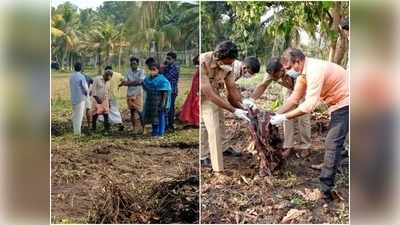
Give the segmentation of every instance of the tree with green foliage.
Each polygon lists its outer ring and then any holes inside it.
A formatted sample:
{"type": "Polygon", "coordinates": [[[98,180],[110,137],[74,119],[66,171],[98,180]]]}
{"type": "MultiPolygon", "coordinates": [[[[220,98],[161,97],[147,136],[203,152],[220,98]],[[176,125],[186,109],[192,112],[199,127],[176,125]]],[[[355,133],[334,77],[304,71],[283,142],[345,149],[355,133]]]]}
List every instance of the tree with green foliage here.
{"type": "Polygon", "coordinates": [[[123,59],[138,52],[147,52],[147,56],[152,55],[161,59],[159,52],[172,50],[185,52],[189,50],[198,48],[198,28],[199,20],[197,3],[179,2],[115,2],[105,2],[96,9],[80,9],[76,6],[68,2],[52,8],[51,32],[52,36],[52,58],[58,61],[64,71],[66,64],[71,69],[73,62],[79,60],[94,66],[100,72],[102,67],[106,64],[117,64],[120,72],[123,59]]]}
{"type": "Polygon", "coordinates": [[[265,60],[270,57],[279,55],[283,50],[290,46],[300,48],[304,50],[308,53],[313,53],[313,56],[323,58],[344,65],[346,64],[345,57],[348,50],[348,41],[345,36],[339,28],[339,23],[341,19],[348,16],[348,2],[332,2],[327,1],[319,2],[291,2],[229,1],[227,2],[203,2],[201,10],[202,15],[202,51],[209,51],[222,39],[231,39],[238,45],[241,50],[241,58],[250,55],[255,55],[265,60]],[[307,46],[302,45],[301,40],[301,34],[307,34],[310,40],[307,46]]]}

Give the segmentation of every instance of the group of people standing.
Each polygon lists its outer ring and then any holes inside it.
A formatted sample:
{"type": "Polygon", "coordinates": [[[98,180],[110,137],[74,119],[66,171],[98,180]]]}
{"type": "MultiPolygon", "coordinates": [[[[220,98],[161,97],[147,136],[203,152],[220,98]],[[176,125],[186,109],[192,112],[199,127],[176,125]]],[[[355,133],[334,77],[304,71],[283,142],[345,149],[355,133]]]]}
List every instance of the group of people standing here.
{"type": "Polygon", "coordinates": [[[201,68],[201,88],[202,96],[201,100],[202,120],[202,136],[201,161],[204,166],[211,166],[214,171],[219,172],[223,170],[223,154],[241,154],[236,150],[232,152],[232,148],[227,148],[223,144],[224,135],[223,110],[226,110],[234,114],[236,118],[246,121],[250,121],[247,115],[249,108],[257,108],[256,102],[272,82],[276,82],[287,89],[287,98],[285,102],[275,113],[269,122],[274,125],[284,124],[284,150],[282,154],[283,158],[288,157],[294,148],[294,131],[293,124],[295,120],[299,120],[299,131],[303,144],[300,148],[305,158],[307,152],[311,147],[311,113],[322,100],[329,108],[330,118],[329,130],[325,140],[325,153],[324,162],[321,167],[320,183],[321,191],[327,199],[333,199],[332,191],[338,166],[344,149],[345,140],[349,130],[349,102],[348,73],[343,67],[331,62],[306,56],[300,49],[292,48],[286,49],[281,56],[271,58],[266,66],[266,74],[262,82],[258,84],[249,98],[242,99],[240,91],[235,82],[241,76],[247,77],[260,71],[260,61],[255,57],[247,57],[242,62],[237,60],[239,52],[236,45],[231,41],[224,41],[217,45],[215,51],[200,54],[201,68]]]}
{"type": "MultiPolygon", "coordinates": [[[[174,124],[175,118],[175,103],[178,92],[178,87],[180,68],[176,62],[177,56],[175,52],[168,52],[164,63],[160,64],[152,57],[146,59],[145,64],[150,74],[146,75],[144,69],[139,68],[140,63],[139,58],[133,56],[129,58],[130,66],[125,76],[112,70],[112,66],[106,66],[102,75],[93,78],[83,73],[82,63],[77,62],[74,66],[74,71],[70,78],[70,88],[72,108],[72,117],[74,134],[81,135],[81,130],[84,114],[86,114],[86,120],[92,132],[97,130],[97,121],[101,119],[104,123],[104,131],[109,132],[112,125],[118,126],[120,131],[124,130],[123,122],[117,101],[119,88],[123,86],[127,86],[127,105],[130,112],[130,118],[132,125],[132,132],[135,134],[143,134],[145,124],[152,124],[152,136],[157,137],[162,137],[168,130],[172,132],[175,128],[174,124]]],[[[197,93],[192,84],[192,89],[187,98],[180,114],[181,120],[192,125],[198,125],[198,113],[192,108],[198,94],[198,80],[197,82],[197,93]]],[[[198,79],[198,67],[195,76],[198,79]]],[[[192,82],[195,83],[195,77],[192,82]]]]}

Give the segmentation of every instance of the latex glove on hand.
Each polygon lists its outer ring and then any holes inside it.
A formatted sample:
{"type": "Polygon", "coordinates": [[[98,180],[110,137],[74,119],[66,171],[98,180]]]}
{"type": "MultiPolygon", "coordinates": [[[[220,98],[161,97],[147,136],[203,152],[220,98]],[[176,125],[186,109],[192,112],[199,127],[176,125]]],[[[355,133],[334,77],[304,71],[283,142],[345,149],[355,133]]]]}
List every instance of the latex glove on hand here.
{"type": "Polygon", "coordinates": [[[250,120],[247,116],[247,114],[248,112],[244,110],[236,108],[234,112],[234,115],[239,118],[242,119],[246,120],[246,121],[250,122],[250,120]]]}
{"type": "Polygon", "coordinates": [[[245,99],[244,99],[242,103],[243,105],[246,109],[253,109],[253,110],[257,109],[257,107],[254,99],[252,98],[247,98],[245,99]]]}
{"type": "Polygon", "coordinates": [[[284,122],[285,121],[287,121],[287,119],[285,115],[283,114],[277,114],[273,116],[272,116],[270,120],[270,123],[273,125],[278,125],[284,122]]]}

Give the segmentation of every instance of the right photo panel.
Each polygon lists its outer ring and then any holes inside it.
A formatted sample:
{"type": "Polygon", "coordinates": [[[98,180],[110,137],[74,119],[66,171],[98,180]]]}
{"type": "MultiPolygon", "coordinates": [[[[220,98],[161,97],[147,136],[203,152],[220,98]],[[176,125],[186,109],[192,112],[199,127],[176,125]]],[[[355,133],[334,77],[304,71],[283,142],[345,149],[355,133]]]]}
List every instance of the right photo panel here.
{"type": "Polygon", "coordinates": [[[348,1],[298,1],[294,2],[226,1],[210,2],[204,1],[200,3],[201,26],[200,82],[201,96],[201,137],[200,160],[201,166],[200,207],[202,224],[213,223],[287,224],[291,223],[314,224],[349,224],[349,98],[349,63],[350,17],[348,1]]]}

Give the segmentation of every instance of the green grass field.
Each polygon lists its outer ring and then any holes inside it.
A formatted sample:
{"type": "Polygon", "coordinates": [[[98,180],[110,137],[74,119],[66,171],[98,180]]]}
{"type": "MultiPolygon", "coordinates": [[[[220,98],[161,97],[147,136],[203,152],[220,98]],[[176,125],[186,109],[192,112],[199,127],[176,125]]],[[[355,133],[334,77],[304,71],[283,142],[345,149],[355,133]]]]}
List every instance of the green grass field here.
{"type": "MultiPolygon", "coordinates": [[[[52,113],[63,112],[69,112],[71,111],[69,87],[69,77],[71,74],[71,72],[61,72],[53,70],[51,76],[51,101],[52,113]]],[[[178,96],[176,100],[176,108],[179,109],[183,104],[190,90],[192,78],[195,70],[194,67],[181,67],[180,73],[179,90],[178,96]]],[[[126,100],[126,87],[121,87],[117,99],[119,103],[120,109],[122,111],[127,109],[126,100]]],[[[85,75],[86,74],[93,77],[96,76],[94,70],[85,71],[85,75]]]]}

